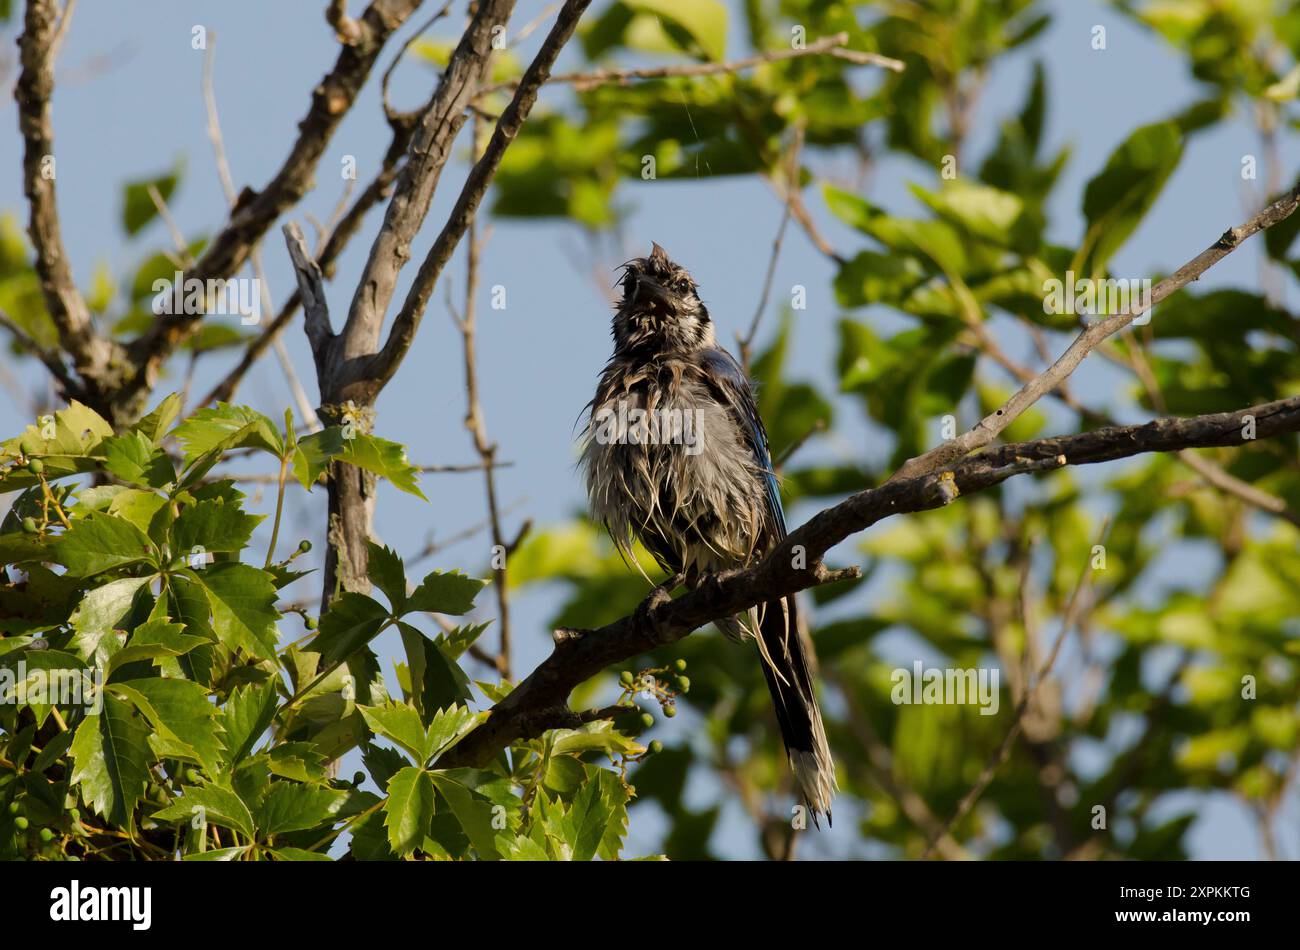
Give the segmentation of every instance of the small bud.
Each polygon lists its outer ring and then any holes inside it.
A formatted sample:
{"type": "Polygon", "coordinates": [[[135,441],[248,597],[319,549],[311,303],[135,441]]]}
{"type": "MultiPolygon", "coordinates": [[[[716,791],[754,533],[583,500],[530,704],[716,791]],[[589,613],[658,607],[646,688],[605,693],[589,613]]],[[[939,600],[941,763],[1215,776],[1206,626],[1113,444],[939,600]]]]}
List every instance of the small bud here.
{"type": "Polygon", "coordinates": [[[670,703],[663,706],[663,712],[666,718],[674,718],[677,712],[675,704],[670,703]]]}
{"type": "Polygon", "coordinates": [[[678,681],[681,692],[688,692],[690,688],[690,679],[686,676],[679,676],[678,681]]]}
{"type": "Polygon", "coordinates": [[[317,629],[318,625],[318,621],[316,617],[311,615],[304,615],[304,624],[307,629],[312,630],[317,629]]]}
{"type": "Polygon", "coordinates": [[[312,545],[309,540],[303,539],[298,546],[298,550],[301,554],[305,554],[311,551],[312,545]]]}
{"type": "Polygon", "coordinates": [[[662,752],[664,747],[662,741],[656,739],[651,742],[648,747],[648,752],[652,754],[657,754],[662,752]]]}
{"type": "Polygon", "coordinates": [[[687,660],[680,658],[675,661],[674,666],[677,672],[682,673],[687,669],[687,660]]]}
{"type": "Polygon", "coordinates": [[[9,814],[16,815],[20,813],[22,809],[21,803],[17,801],[9,802],[7,809],[9,814]]]}
{"type": "Polygon", "coordinates": [[[358,787],[365,781],[366,777],[365,773],[359,770],[354,773],[352,781],[353,788],[358,787]]]}
{"type": "Polygon", "coordinates": [[[195,768],[189,768],[184,772],[185,781],[191,784],[197,784],[201,782],[201,774],[195,768]]]}
{"type": "Polygon", "coordinates": [[[25,831],[29,826],[29,819],[23,816],[19,816],[14,819],[14,827],[19,831],[25,831]]]}
{"type": "Polygon", "coordinates": [[[641,722],[644,728],[651,728],[654,724],[654,717],[649,713],[643,713],[641,717],[641,722]]]}
{"type": "Polygon", "coordinates": [[[49,843],[53,841],[55,836],[53,831],[49,827],[44,827],[39,830],[38,836],[42,842],[49,843]]]}
{"type": "Polygon", "coordinates": [[[635,682],[633,672],[624,670],[620,675],[620,683],[626,688],[631,688],[635,682]]]}
{"type": "Polygon", "coordinates": [[[38,527],[33,517],[26,517],[22,519],[21,525],[24,532],[28,534],[36,534],[38,531],[38,527]]]}
{"type": "Polygon", "coordinates": [[[28,463],[27,469],[31,474],[38,475],[42,474],[44,470],[44,466],[42,460],[37,458],[33,458],[28,463]]]}

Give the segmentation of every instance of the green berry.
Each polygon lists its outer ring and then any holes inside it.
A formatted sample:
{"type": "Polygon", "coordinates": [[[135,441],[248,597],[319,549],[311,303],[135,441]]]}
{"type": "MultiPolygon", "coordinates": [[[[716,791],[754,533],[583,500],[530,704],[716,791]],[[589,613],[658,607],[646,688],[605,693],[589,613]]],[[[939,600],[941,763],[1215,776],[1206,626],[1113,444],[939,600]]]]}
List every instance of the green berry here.
{"type": "Polygon", "coordinates": [[[677,714],[677,710],[675,704],[665,704],[663,708],[664,715],[668,718],[673,718],[677,714]]]}
{"type": "Polygon", "coordinates": [[[678,683],[679,687],[682,692],[688,692],[690,688],[690,679],[686,676],[680,676],[678,679],[678,683]]]}
{"type": "Polygon", "coordinates": [[[687,660],[678,658],[675,662],[674,666],[677,672],[680,673],[684,672],[687,668],[687,660]]]}
{"type": "Polygon", "coordinates": [[[649,753],[656,754],[662,752],[664,747],[662,741],[657,739],[650,742],[648,749],[649,753]]]}
{"type": "Polygon", "coordinates": [[[16,815],[20,813],[22,809],[21,803],[17,801],[11,801],[7,807],[9,814],[16,815]]]}
{"type": "Polygon", "coordinates": [[[632,672],[624,670],[620,675],[620,683],[627,688],[631,688],[634,683],[634,676],[632,672]]]}
{"type": "Polygon", "coordinates": [[[28,534],[35,534],[39,531],[35,519],[31,517],[26,517],[22,519],[21,525],[24,532],[28,534]]]}
{"type": "Polygon", "coordinates": [[[193,768],[188,768],[185,772],[185,781],[191,784],[198,784],[201,780],[200,772],[193,768]]]}
{"type": "Polygon", "coordinates": [[[14,826],[19,831],[25,831],[29,826],[29,820],[24,816],[19,816],[14,819],[14,826]]]}
{"type": "Polygon", "coordinates": [[[303,539],[298,546],[298,551],[303,554],[310,552],[312,548],[312,544],[309,540],[303,539]]]}
{"type": "Polygon", "coordinates": [[[307,629],[312,630],[317,629],[318,625],[318,621],[316,617],[311,615],[304,615],[304,624],[307,629]]]}
{"type": "Polygon", "coordinates": [[[641,723],[644,728],[651,728],[654,724],[654,717],[649,713],[643,713],[641,717],[641,723]]]}
{"type": "Polygon", "coordinates": [[[42,460],[33,457],[28,463],[28,471],[32,474],[39,475],[43,473],[44,467],[42,460]]]}
{"type": "Polygon", "coordinates": [[[356,771],[353,777],[352,782],[353,787],[358,787],[366,780],[366,774],[361,771],[356,771]]]}
{"type": "Polygon", "coordinates": [[[53,841],[55,837],[54,832],[48,827],[46,828],[41,828],[39,832],[38,836],[42,842],[48,843],[53,841]]]}

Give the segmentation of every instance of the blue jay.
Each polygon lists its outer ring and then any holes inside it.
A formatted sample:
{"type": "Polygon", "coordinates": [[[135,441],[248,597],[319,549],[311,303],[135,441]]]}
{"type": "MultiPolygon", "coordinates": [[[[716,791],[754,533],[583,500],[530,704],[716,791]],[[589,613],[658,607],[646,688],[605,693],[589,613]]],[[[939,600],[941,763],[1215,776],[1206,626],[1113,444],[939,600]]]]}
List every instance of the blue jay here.
{"type": "MultiPolygon", "coordinates": [[[[708,574],[757,562],[787,535],[766,434],[749,381],[737,361],[717,344],[713,324],[691,275],[654,243],[651,255],[623,264],[622,297],[612,321],[614,348],[590,405],[581,458],[592,516],[603,524],[627,560],[638,539],[672,578],[664,587],[695,586],[708,574]]],[[[804,646],[798,631],[795,599],[787,596],[750,609],[748,616],[723,618],[717,625],[731,640],[755,640],[793,774],[813,817],[829,813],[836,781],[804,646]]]]}

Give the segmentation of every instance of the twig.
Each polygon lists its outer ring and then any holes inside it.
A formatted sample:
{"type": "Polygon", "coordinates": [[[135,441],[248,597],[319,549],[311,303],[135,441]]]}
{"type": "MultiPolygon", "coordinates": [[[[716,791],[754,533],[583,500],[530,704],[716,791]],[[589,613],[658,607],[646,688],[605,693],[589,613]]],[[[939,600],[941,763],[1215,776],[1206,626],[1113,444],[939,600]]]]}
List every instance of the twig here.
{"type": "Polygon", "coordinates": [[[784,236],[792,214],[792,200],[789,196],[798,190],[799,157],[803,142],[804,128],[801,122],[795,129],[786,166],[786,181],[787,197],[784,203],[782,216],[774,240],[758,304],[747,332],[742,336],[738,334],[737,339],[741,362],[747,376],[749,376],[753,342],[767,305],[784,236]]]}
{"type": "MultiPolygon", "coordinates": [[[[693,77],[742,72],[758,66],[808,56],[825,55],[857,65],[874,65],[896,72],[904,71],[905,65],[902,61],[874,53],[848,49],[843,46],[850,40],[847,32],[841,32],[818,40],[801,49],[790,48],[775,50],[728,62],[673,65],[634,69],[609,69],[559,74],[549,78],[548,82],[570,84],[581,90],[609,83],[625,84],[631,81],[679,77],[693,77]]],[[[521,80],[509,80],[489,87],[480,93],[480,98],[495,92],[516,87],[521,80]]]]}
{"type": "MultiPolygon", "coordinates": [[[[504,680],[511,677],[511,637],[508,580],[508,561],[513,552],[507,544],[503,531],[498,503],[494,464],[498,445],[489,440],[483,416],[478,379],[476,340],[477,322],[476,296],[479,282],[479,256],[490,235],[478,236],[476,220],[471,220],[467,236],[466,255],[466,281],[463,316],[458,318],[452,309],[452,316],[462,337],[463,359],[465,372],[466,412],[464,423],[482,463],[485,492],[493,546],[491,562],[495,580],[494,584],[498,609],[500,634],[496,663],[497,672],[504,680]]],[[[476,156],[481,148],[484,120],[476,116],[473,120],[473,146],[476,156]]]]}

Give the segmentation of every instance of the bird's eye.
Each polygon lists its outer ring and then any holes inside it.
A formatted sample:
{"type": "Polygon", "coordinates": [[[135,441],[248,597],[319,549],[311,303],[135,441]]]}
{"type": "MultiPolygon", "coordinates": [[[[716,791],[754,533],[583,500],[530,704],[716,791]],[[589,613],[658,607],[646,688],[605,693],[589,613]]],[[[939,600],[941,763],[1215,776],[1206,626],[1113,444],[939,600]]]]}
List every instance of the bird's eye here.
{"type": "Polygon", "coordinates": [[[692,289],[692,286],[689,278],[683,276],[676,279],[673,285],[675,290],[684,295],[690,293],[692,289]]]}

